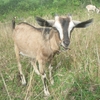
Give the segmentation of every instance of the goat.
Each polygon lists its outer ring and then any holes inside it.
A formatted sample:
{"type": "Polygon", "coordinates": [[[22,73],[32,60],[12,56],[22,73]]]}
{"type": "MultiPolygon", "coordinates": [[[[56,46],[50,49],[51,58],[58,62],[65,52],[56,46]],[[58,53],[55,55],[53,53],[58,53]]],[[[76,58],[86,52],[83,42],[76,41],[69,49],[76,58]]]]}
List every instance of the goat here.
{"type": "Polygon", "coordinates": [[[100,11],[100,10],[93,5],[87,5],[86,8],[88,11],[89,12],[90,11],[94,11],[95,13],[95,10],[98,14],[100,11]]]}
{"type": "Polygon", "coordinates": [[[88,20],[83,22],[77,21],[73,21],[71,16],[64,16],[66,17],[59,16],[55,16],[55,20],[47,20],[47,21],[41,18],[37,17],[36,19],[39,25],[44,26],[46,27],[37,28],[25,22],[22,22],[16,25],[15,24],[15,20],[16,19],[12,20],[13,33],[12,37],[14,41],[14,45],[16,57],[18,64],[18,68],[20,73],[22,84],[26,84],[25,76],[24,75],[22,71],[22,67],[20,61],[20,56],[18,55],[22,54],[23,55],[31,58],[31,63],[33,66],[34,70],[37,74],[41,76],[44,87],[44,94],[47,96],[51,95],[50,94],[49,89],[48,91],[47,80],[45,70],[46,63],[49,62],[49,71],[50,81],[52,85],[54,83],[51,72],[52,70],[51,62],[54,56],[59,50],[60,45],[61,45],[66,49],[67,49],[70,42],[71,33],[74,28],[83,28],[91,24],[93,19],[88,20]],[[38,67],[37,65],[38,62],[38,67]]]}

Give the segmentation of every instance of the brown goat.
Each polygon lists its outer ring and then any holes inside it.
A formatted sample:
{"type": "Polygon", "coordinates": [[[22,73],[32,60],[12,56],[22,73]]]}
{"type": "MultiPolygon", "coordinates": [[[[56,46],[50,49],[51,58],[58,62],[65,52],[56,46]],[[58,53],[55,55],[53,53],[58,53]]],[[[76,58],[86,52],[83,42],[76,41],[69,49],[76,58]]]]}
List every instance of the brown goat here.
{"type": "Polygon", "coordinates": [[[37,17],[36,19],[39,24],[43,26],[47,26],[44,28],[37,28],[27,23],[23,22],[20,23],[15,26],[15,20],[12,21],[13,27],[13,36],[15,51],[16,56],[18,64],[18,68],[21,76],[22,84],[26,84],[26,82],[24,74],[23,74],[21,65],[20,60],[19,54],[21,54],[23,55],[31,58],[31,62],[36,73],[41,76],[43,82],[44,88],[44,92],[46,96],[49,96],[50,94],[48,89],[46,76],[45,71],[45,66],[48,61],[50,63],[49,68],[49,73],[51,84],[55,83],[54,82],[51,73],[52,68],[51,65],[51,61],[53,57],[59,50],[59,46],[62,45],[66,50],[70,42],[70,34],[75,27],[77,28],[81,27],[79,28],[85,27],[92,22],[92,19],[82,22],[77,21],[73,21],[71,17],[72,16],[65,17],[57,16],[56,15],[55,20],[49,21],[47,19],[47,21],[41,18],[37,17]],[[37,68],[37,61],[39,66],[37,68]],[[52,28],[49,28],[50,27],[52,28]]]}

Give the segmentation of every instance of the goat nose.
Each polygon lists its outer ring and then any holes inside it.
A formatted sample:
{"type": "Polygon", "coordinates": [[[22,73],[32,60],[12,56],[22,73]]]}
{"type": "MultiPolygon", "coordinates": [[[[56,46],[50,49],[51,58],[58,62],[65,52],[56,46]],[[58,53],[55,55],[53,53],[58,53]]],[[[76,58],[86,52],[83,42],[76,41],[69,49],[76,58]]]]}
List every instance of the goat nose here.
{"type": "Polygon", "coordinates": [[[68,46],[69,45],[69,41],[65,41],[63,42],[65,46],[68,46]]]}

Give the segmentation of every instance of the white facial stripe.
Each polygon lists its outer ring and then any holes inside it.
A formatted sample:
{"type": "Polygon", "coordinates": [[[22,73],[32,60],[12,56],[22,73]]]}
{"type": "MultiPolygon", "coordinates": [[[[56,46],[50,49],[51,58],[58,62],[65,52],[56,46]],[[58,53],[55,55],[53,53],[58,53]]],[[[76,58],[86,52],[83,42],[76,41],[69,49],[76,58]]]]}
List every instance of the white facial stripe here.
{"type": "Polygon", "coordinates": [[[73,27],[75,26],[72,20],[71,20],[69,24],[68,31],[68,36],[70,39],[70,33],[73,27]]]}
{"type": "MultiPolygon", "coordinates": [[[[55,22],[53,26],[58,30],[60,35],[60,38],[62,41],[64,36],[63,35],[63,30],[61,24],[59,22],[59,17],[57,17],[55,22]]],[[[70,18],[70,20],[68,28],[68,36],[70,39],[70,33],[73,27],[75,26],[72,20],[72,18],[70,18]]],[[[66,25],[66,27],[67,27],[67,26],[66,25]]]]}
{"type": "Polygon", "coordinates": [[[54,25],[55,28],[59,31],[60,35],[60,39],[62,40],[63,38],[63,31],[60,23],[58,22],[60,21],[56,21],[54,25]]]}

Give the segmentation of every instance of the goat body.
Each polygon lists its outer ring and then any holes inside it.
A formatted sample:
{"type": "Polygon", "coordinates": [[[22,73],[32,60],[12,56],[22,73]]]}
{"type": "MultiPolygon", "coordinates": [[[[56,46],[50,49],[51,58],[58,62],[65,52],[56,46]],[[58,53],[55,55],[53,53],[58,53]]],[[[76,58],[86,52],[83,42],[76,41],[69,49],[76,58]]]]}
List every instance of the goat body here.
{"type": "MultiPolygon", "coordinates": [[[[18,67],[21,75],[22,83],[22,84],[26,84],[26,82],[24,74],[23,74],[20,62],[19,54],[21,54],[25,56],[29,56],[28,57],[32,58],[31,62],[33,66],[35,71],[37,74],[42,76],[43,83],[45,87],[44,86],[44,91],[46,95],[50,95],[49,94],[48,88],[44,81],[46,77],[45,70],[45,63],[49,61],[50,62],[52,58],[56,53],[59,49],[59,45],[60,41],[59,39],[57,30],[52,29],[48,28],[36,28],[26,23],[21,23],[17,25],[16,26],[13,32],[13,37],[15,49],[16,57],[17,57],[18,67]],[[38,60],[39,66],[39,72],[37,66],[36,64],[38,60]],[[45,38],[43,35],[45,31],[46,35],[45,38]]],[[[50,78],[52,85],[53,83],[52,77],[51,76],[50,78]]]]}
{"type": "MultiPolygon", "coordinates": [[[[15,42],[15,44],[22,53],[27,56],[37,60],[40,58],[41,58],[47,61],[49,57],[51,57],[52,54],[58,50],[59,46],[58,45],[60,44],[58,43],[60,42],[56,41],[60,39],[56,36],[58,36],[57,33],[58,35],[57,31],[52,29],[52,30],[49,28],[44,29],[38,28],[32,27],[34,26],[29,26],[28,24],[24,23],[19,23],[21,24],[17,25],[14,31],[13,38],[15,42]],[[50,36],[49,39],[45,39],[47,38],[42,36],[44,34],[42,34],[45,29],[46,31],[46,29],[50,31],[49,36],[50,36]],[[55,34],[51,34],[53,33],[55,32],[55,34]]],[[[48,33],[47,34],[48,36],[48,33]]]]}
{"type": "Polygon", "coordinates": [[[99,9],[95,8],[97,7],[93,5],[87,5],[86,8],[88,11],[88,12],[91,11],[95,11],[93,12],[97,11],[95,12],[99,13],[99,9]]]}

